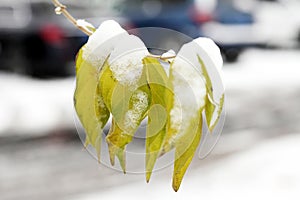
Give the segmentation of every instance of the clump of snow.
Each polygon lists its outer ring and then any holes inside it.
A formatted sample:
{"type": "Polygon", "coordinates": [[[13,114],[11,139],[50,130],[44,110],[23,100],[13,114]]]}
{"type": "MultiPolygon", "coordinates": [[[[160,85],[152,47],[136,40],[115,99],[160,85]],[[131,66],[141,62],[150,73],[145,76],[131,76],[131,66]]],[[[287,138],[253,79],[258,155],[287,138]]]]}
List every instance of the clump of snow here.
{"type": "Polygon", "coordinates": [[[223,61],[219,47],[214,43],[211,39],[203,37],[200,37],[194,40],[194,42],[200,46],[203,50],[207,52],[207,53],[211,58],[212,62],[214,63],[216,68],[220,71],[221,71],[223,65],[223,61]]]}
{"type": "Polygon", "coordinates": [[[112,20],[108,20],[103,22],[95,32],[89,37],[88,41],[84,47],[83,48],[83,59],[89,62],[94,66],[96,67],[98,66],[102,66],[105,60],[109,55],[120,40],[125,37],[129,35],[128,34],[116,21],[112,20]]]}
{"type": "MultiPolygon", "coordinates": [[[[220,99],[224,92],[223,78],[222,72],[223,60],[220,51],[219,47],[210,39],[208,38],[198,38],[193,41],[193,46],[197,45],[197,55],[199,55],[203,61],[204,63],[209,76],[212,82],[214,99],[218,101],[220,99]]],[[[196,62],[199,63],[198,58],[190,60],[194,63],[196,62]]]]}
{"type": "Polygon", "coordinates": [[[163,53],[161,57],[164,57],[162,58],[167,57],[176,56],[176,54],[174,50],[170,49],[170,50],[164,53],[164,55],[163,53]]]}
{"type": "Polygon", "coordinates": [[[207,38],[198,38],[193,41],[183,45],[172,64],[172,74],[174,78],[173,83],[175,97],[173,107],[170,113],[171,127],[181,133],[189,126],[192,119],[196,117],[197,113],[205,104],[205,97],[207,93],[205,79],[198,59],[198,55],[202,59],[204,63],[212,82],[216,99],[223,94],[223,87],[219,71],[221,70],[223,63],[219,48],[216,45],[213,41],[207,38]]]}
{"type": "Polygon", "coordinates": [[[106,106],[104,102],[102,97],[98,95],[97,96],[97,105],[101,107],[99,108],[106,108],[106,106]]]}
{"type": "Polygon", "coordinates": [[[137,37],[133,35],[129,35],[125,37],[116,45],[109,58],[109,62],[110,68],[114,76],[121,84],[133,86],[137,83],[140,78],[142,73],[143,65],[142,59],[149,54],[149,53],[143,42],[137,37]]]}
{"type": "Polygon", "coordinates": [[[124,119],[125,129],[128,130],[132,130],[136,129],[139,124],[140,118],[141,120],[142,115],[146,110],[148,106],[148,94],[140,90],[137,90],[133,95],[131,101],[132,99],[132,109],[128,110],[125,115],[125,121],[124,119]]]}
{"type": "Polygon", "coordinates": [[[170,113],[171,127],[175,130],[180,130],[180,132],[184,131],[190,124],[191,119],[195,118],[200,108],[204,106],[205,102],[206,89],[205,84],[202,78],[201,72],[187,60],[181,56],[184,51],[189,51],[189,46],[185,44],[179,52],[172,65],[173,86],[174,90],[173,91],[175,96],[174,101],[173,107],[170,113]]]}
{"type": "Polygon", "coordinates": [[[167,58],[166,61],[170,63],[175,59],[170,57],[175,57],[176,55],[175,51],[171,49],[170,50],[164,53],[164,55],[163,53],[161,57],[163,58],[167,58]]]}
{"type": "Polygon", "coordinates": [[[222,76],[221,69],[223,64],[222,57],[220,51],[218,47],[212,40],[208,38],[203,38],[201,37],[196,39],[191,42],[184,45],[185,50],[181,52],[181,56],[187,60],[188,60],[193,67],[194,65],[201,74],[202,72],[201,67],[199,63],[198,56],[201,58],[205,66],[209,76],[212,82],[213,90],[213,96],[216,101],[220,99],[224,92],[224,86],[222,80],[222,76]]]}
{"type": "MultiPolygon", "coordinates": [[[[196,47],[197,46],[196,51],[197,55],[201,58],[204,64],[212,83],[213,91],[213,98],[215,102],[219,103],[219,102],[221,98],[224,93],[223,77],[221,69],[222,69],[223,63],[223,62],[219,47],[214,43],[211,39],[203,37],[202,37],[195,39],[192,44],[192,45],[196,47]]],[[[212,122],[213,122],[217,119],[218,115],[216,109],[212,117],[212,122]]],[[[197,56],[195,60],[195,58],[190,61],[195,62],[199,63],[197,56]]]]}
{"type": "MultiPolygon", "coordinates": [[[[166,59],[167,62],[160,62],[165,71],[168,77],[169,75],[170,63],[172,63],[175,58],[170,58],[171,59],[166,59]]],[[[163,58],[166,58],[174,56],[175,57],[176,55],[175,51],[171,49],[160,56],[163,58]]]]}
{"type": "Polygon", "coordinates": [[[83,19],[78,19],[76,22],[77,26],[81,27],[94,28],[94,26],[90,23],[86,21],[83,19]]]}
{"type": "MultiPolygon", "coordinates": [[[[95,32],[90,36],[88,41],[83,50],[83,59],[87,61],[96,67],[102,66],[105,60],[109,57],[109,64],[115,78],[122,84],[131,85],[135,85],[139,79],[142,73],[143,66],[142,59],[149,54],[149,53],[143,42],[137,37],[133,35],[129,35],[118,23],[112,20],[108,20],[103,22],[95,32]]],[[[85,24],[87,22],[78,22],[80,25],[81,23],[85,24]]]]}

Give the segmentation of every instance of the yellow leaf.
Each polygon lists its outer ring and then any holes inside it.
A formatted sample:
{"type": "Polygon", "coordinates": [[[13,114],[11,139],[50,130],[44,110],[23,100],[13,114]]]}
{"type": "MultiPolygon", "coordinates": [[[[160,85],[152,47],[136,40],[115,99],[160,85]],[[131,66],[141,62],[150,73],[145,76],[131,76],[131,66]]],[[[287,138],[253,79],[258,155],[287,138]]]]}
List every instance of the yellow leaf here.
{"type": "Polygon", "coordinates": [[[165,137],[166,133],[166,129],[167,115],[166,108],[168,104],[167,99],[170,94],[168,86],[168,78],[166,73],[161,65],[156,58],[147,57],[143,59],[144,69],[144,74],[146,74],[147,83],[150,89],[151,99],[151,103],[150,108],[148,112],[148,123],[146,133],[146,181],[149,182],[152,172],[158,156],[160,154],[165,137]]]}
{"type": "Polygon", "coordinates": [[[77,114],[87,134],[86,139],[85,145],[91,144],[96,149],[99,162],[100,160],[100,147],[102,134],[102,130],[109,118],[110,113],[106,107],[103,102],[102,95],[97,88],[98,84],[98,77],[101,66],[97,68],[93,66],[82,58],[82,54],[83,50],[81,49],[77,55],[76,66],[76,88],[74,96],[74,103],[77,114]]]}
{"type": "Polygon", "coordinates": [[[193,157],[201,139],[202,131],[202,112],[205,106],[205,100],[207,92],[206,85],[198,68],[196,68],[182,56],[190,52],[190,45],[184,45],[179,52],[170,67],[170,82],[173,93],[169,98],[172,105],[167,107],[169,118],[167,125],[167,132],[162,153],[166,153],[175,148],[175,159],[173,177],[173,187],[176,192],[179,188],[183,177],[193,157]]]}
{"type": "MultiPolygon", "coordinates": [[[[115,79],[113,74],[110,68],[108,63],[106,62],[100,75],[99,82],[101,92],[103,95],[103,99],[106,106],[107,106],[113,117],[113,123],[109,132],[106,138],[109,148],[111,164],[114,165],[114,159],[116,155],[119,160],[121,166],[124,172],[126,171],[125,162],[125,151],[126,145],[132,141],[132,138],[144,117],[145,117],[151,100],[150,98],[148,85],[138,83],[141,86],[135,89],[127,85],[121,84],[115,79]]],[[[144,76],[141,79],[142,82],[144,80],[144,76]]]]}
{"type": "Polygon", "coordinates": [[[202,72],[206,83],[207,92],[206,99],[205,112],[207,125],[208,125],[210,131],[211,133],[218,122],[219,119],[223,108],[224,99],[224,95],[223,93],[219,101],[219,105],[214,99],[213,92],[214,88],[213,88],[211,79],[210,78],[205,65],[203,61],[199,55],[198,56],[198,60],[201,67],[202,72]],[[216,119],[213,120],[213,116],[216,110],[217,110],[217,115],[216,119]]]}
{"type": "Polygon", "coordinates": [[[202,110],[200,110],[196,118],[192,120],[190,125],[183,135],[182,135],[176,140],[175,151],[175,161],[173,175],[173,181],[172,185],[174,190],[177,192],[181,184],[184,175],[187,169],[193,158],[198,146],[199,145],[202,134],[202,110]]]}

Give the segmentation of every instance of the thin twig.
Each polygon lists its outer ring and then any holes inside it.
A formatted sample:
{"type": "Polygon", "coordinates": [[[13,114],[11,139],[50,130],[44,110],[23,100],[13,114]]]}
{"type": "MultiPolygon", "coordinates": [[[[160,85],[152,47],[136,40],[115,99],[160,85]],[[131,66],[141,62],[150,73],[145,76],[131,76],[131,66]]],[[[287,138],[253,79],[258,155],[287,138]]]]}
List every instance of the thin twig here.
{"type": "Polygon", "coordinates": [[[92,35],[92,32],[88,29],[84,27],[80,26],[77,24],[77,20],[67,11],[67,6],[66,6],[59,2],[59,0],[52,0],[52,1],[56,8],[55,10],[56,14],[62,14],[74,25],[83,32],[87,35],[89,36],[92,35]]]}
{"type": "MultiPolygon", "coordinates": [[[[76,19],[67,11],[67,6],[59,2],[61,1],[57,0],[52,0],[53,3],[56,8],[55,9],[56,14],[60,15],[61,14],[62,14],[75,26],[80,30],[85,33],[85,34],[89,36],[92,35],[93,32],[87,28],[82,26],[79,26],[76,19]]],[[[158,59],[169,62],[168,60],[171,59],[175,58],[175,56],[171,56],[163,57],[160,55],[156,55],[150,54],[149,57],[157,58],[158,59]]]]}
{"type": "Polygon", "coordinates": [[[177,56],[168,56],[164,57],[161,55],[157,55],[151,54],[147,56],[149,57],[156,58],[166,62],[169,62],[169,59],[173,59],[177,56]]]}

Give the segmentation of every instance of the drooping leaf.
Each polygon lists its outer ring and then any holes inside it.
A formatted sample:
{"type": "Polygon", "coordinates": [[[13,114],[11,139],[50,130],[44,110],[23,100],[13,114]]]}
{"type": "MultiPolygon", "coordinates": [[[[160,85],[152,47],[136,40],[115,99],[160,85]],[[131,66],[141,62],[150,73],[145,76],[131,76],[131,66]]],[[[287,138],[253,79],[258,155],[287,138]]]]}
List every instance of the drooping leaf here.
{"type": "Polygon", "coordinates": [[[211,126],[209,128],[210,131],[212,132],[218,123],[221,116],[222,110],[223,112],[224,98],[224,93],[223,93],[219,101],[218,109],[216,113],[217,115],[216,119],[212,125],[211,123],[211,126]]]}
{"type": "Polygon", "coordinates": [[[123,132],[118,126],[113,118],[111,127],[109,131],[109,133],[106,140],[107,140],[109,148],[109,151],[110,161],[113,167],[115,163],[115,156],[117,156],[119,160],[120,165],[123,170],[124,173],[126,173],[126,165],[125,154],[124,149],[126,144],[128,144],[131,140],[132,138],[133,137],[127,134],[123,134],[123,132]]]}
{"type": "Polygon", "coordinates": [[[188,43],[181,48],[171,65],[169,74],[171,87],[173,93],[170,98],[171,105],[167,107],[169,118],[167,125],[167,132],[162,153],[166,153],[175,148],[175,160],[173,176],[173,187],[176,192],[179,188],[183,177],[194,155],[201,138],[202,126],[202,117],[201,113],[205,106],[205,100],[207,91],[206,86],[199,69],[191,65],[189,61],[185,59],[185,55],[190,54],[191,45],[188,43]]]}
{"type": "Polygon", "coordinates": [[[197,116],[191,122],[191,124],[184,134],[179,137],[176,141],[175,154],[175,161],[173,175],[173,181],[172,185],[174,190],[177,192],[181,184],[184,175],[193,158],[198,146],[199,145],[202,134],[202,110],[200,110],[197,116]]]}
{"type": "Polygon", "coordinates": [[[202,72],[206,83],[207,92],[206,99],[205,112],[207,125],[208,125],[210,131],[211,133],[218,122],[219,119],[223,108],[224,99],[224,95],[223,93],[219,101],[219,105],[214,99],[212,82],[210,78],[205,65],[203,61],[199,55],[197,55],[199,63],[201,67],[202,72]],[[213,120],[214,114],[216,112],[217,117],[213,120]]]}
{"type": "Polygon", "coordinates": [[[146,181],[149,182],[152,172],[154,166],[158,156],[160,154],[166,133],[166,129],[167,115],[166,108],[168,104],[168,95],[170,95],[170,88],[168,88],[168,78],[166,73],[161,65],[156,58],[147,57],[143,59],[144,69],[144,74],[146,74],[147,83],[150,89],[151,97],[151,103],[150,108],[148,112],[148,123],[146,133],[146,181]]]}
{"type": "Polygon", "coordinates": [[[168,89],[167,95],[165,96],[167,104],[166,105],[167,119],[166,130],[166,134],[163,143],[162,148],[160,152],[159,156],[162,156],[169,151],[174,148],[174,140],[173,140],[176,136],[178,132],[178,130],[172,126],[171,119],[171,111],[174,105],[174,80],[172,68],[172,62],[169,70],[168,89]]]}
{"type": "Polygon", "coordinates": [[[76,22],[78,26],[85,27],[94,33],[89,38],[87,42],[80,50],[77,56],[76,63],[76,90],[74,96],[74,102],[76,111],[81,122],[87,134],[85,145],[91,144],[97,151],[99,163],[100,161],[100,153],[102,130],[108,119],[110,114],[103,101],[103,96],[99,88],[98,82],[100,73],[105,60],[118,42],[120,40],[128,35],[128,34],[116,21],[110,20],[105,21],[96,29],[90,24],[81,19],[76,22]]]}
{"type": "Polygon", "coordinates": [[[106,139],[108,143],[111,148],[110,152],[111,160],[112,160],[114,156],[117,156],[119,160],[124,172],[125,172],[125,153],[124,153],[126,145],[131,142],[134,134],[139,126],[145,115],[147,111],[149,106],[150,98],[149,94],[147,90],[143,90],[143,88],[140,88],[134,92],[131,97],[129,101],[129,107],[123,117],[117,121],[115,116],[114,119],[114,127],[110,131],[106,139]]]}
{"type": "Polygon", "coordinates": [[[110,113],[106,107],[103,102],[102,95],[97,88],[98,82],[98,76],[102,66],[96,67],[87,61],[82,58],[83,49],[81,49],[77,55],[76,66],[76,88],[74,96],[74,103],[77,114],[86,132],[86,141],[85,145],[91,144],[96,150],[98,157],[99,162],[100,160],[100,147],[102,134],[102,130],[109,118],[110,113]]]}
{"type": "MultiPolygon", "coordinates": [[[[127,144],[131,142],[133,136],[140,124],[143,119],[146,115],[151,99],[148,86],[148,85],[139,83],[137,84],[141,86],[136,89],[130,86],[119,83],[114,76],[113,72],[110,68],[108,63],[106,63],[103,68],[99,81],[100,89],[104,97],[103,99],[106,105],[112,114],[113,118],[113,123],[108,134],[106,138],[109,148],[111,164],[114,165],[115,156],[117,156],[119,160],[121,166],[124,172],[126,171],[125,162],[125,148],[127,144]]],[[[139,80],[145,80],[143,77],[139,80]]]]}

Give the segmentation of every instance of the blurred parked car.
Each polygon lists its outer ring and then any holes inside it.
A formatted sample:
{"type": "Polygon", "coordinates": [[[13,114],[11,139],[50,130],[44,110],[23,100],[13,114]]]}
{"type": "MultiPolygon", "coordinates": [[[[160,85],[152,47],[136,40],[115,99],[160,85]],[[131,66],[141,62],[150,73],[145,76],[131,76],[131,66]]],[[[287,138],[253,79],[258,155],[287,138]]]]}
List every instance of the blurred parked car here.
{"type": "MultiPolygon", "coordinates": [[[[74,73],[74,68],[69,66],[74,63],[75,56],[79,48],[83,45],[87,38],[84,34],[73,26],[65,17],[56,15],[54,11],[54,6],[50,0],[20,0],[16,1],[6,0],[0,0],[0,69],[18,72],[42,78],[68,76],[74,73]]],[[[77,18],[97,18],[98,23],[105,19],[100,16],[113,17],[113,11],[108,9],[102,1],[98,2],[92,1],[64,1],[67,6],[69,11],[77,18]]]]}
{"type": "Polygon", "coordinates": [[[204,35],[213,39],[219,45],[224,56],[226,61],[232,62],[237,60],[240,53],[246,48],[253,47],[264,46],[265,40],[257,31],[256,26],[256,22],[254,17],[253,10],[251,10],[252,5],[251,4],[252,0],[239,1],[229,0],[217,0],[216,7],[214,11],[214,20],[204,24],[202,28],[204,35]],[[244,4],[246,9],[242,9],[237,3],[244,4]]]}
{"type": "Polygon", "coordinates": [[[38,77],[64,76],[68,74],[66,63],[74,57],[75,49],[78,49],[80,41],[71,42],[74,38],[79,37],[81,33],[75,29],[60,17],[55,15],[53,6],[50,1],[26,1],[22,0],[18,1],[10,1],[6,0],[0,2],[0,14],[1,18],[0,25],[0,43],[1,47],[0,58],[2,64],[0,68],[23,73],[27,73],[33,76],[38,77]]]}
{"type": "MultiPolygon", "coordinates": [[[[176,51],[182,44],[188,41],[188,38],[194,38],[198,37],[202,35],[201,28],[201,24],[210,19],[209,14],[205,13],[199,13],[195,8],[195,0],[123,0],[116,4],[116,8],[120,11],[121,14],[129,20],[133,29],[136,28],[153,27],[169,29],[179,32],[177,35],[174,31],[172,36],[167,33],[170,33],[166,30],[161,32],[157,32],[151,35],[147,38],[142,37],[147,46],[149,44],[166,48],[171,48],[176,51]],[[183,34],[189,37],[185,37],[182,34],[183,34]],[[174,44],[173,46],[167,44],[174,44]]],[[[143,29],[138,29],[137,31],[143,31],[143,29]]],[[[140,36],[139,33],[134,33],[136,34],[140,36]]]]}
{"type": "MultiPolygon", "coordinates": [[[[219,46],[223,54],[226,61],[235,61],[242,50],[249,47],[258,46],[263,43],[259,36],[253,31],[255,22],[252,12],[243,11],[236,6],[234,0],[148,0],[123,0],[119,6],[122,10],[122,12],[130,21],[133,27],[139,28],[146,27],[161,27],[174,30],[184,34],[191,38],[195,38],[201,36],[205,36],[214,39],[219,46]]],[[[178,45],[168,47],[176,51],[183,44],[190,39],[179,34],[170,36],[168,33],[164,34],[160,33],[159,37],[153,30],[153,34],[147,37],[157,41],[151,41],[148,43],[153,44],[160,43],[162,47],[169,46],[162,43],[170,43],[171,40],[178,45]]]]}
{"type": "Polygon", "coordinates": [[[266,38],[266,42],[268,46],[289,48],[300,47],[300,0],[275,0],[271,1],[261,0],[257,1],[257,5],[255,11],[255,16],[257,23],[257,29],[260,35],[262,35],[266,38]]]}

